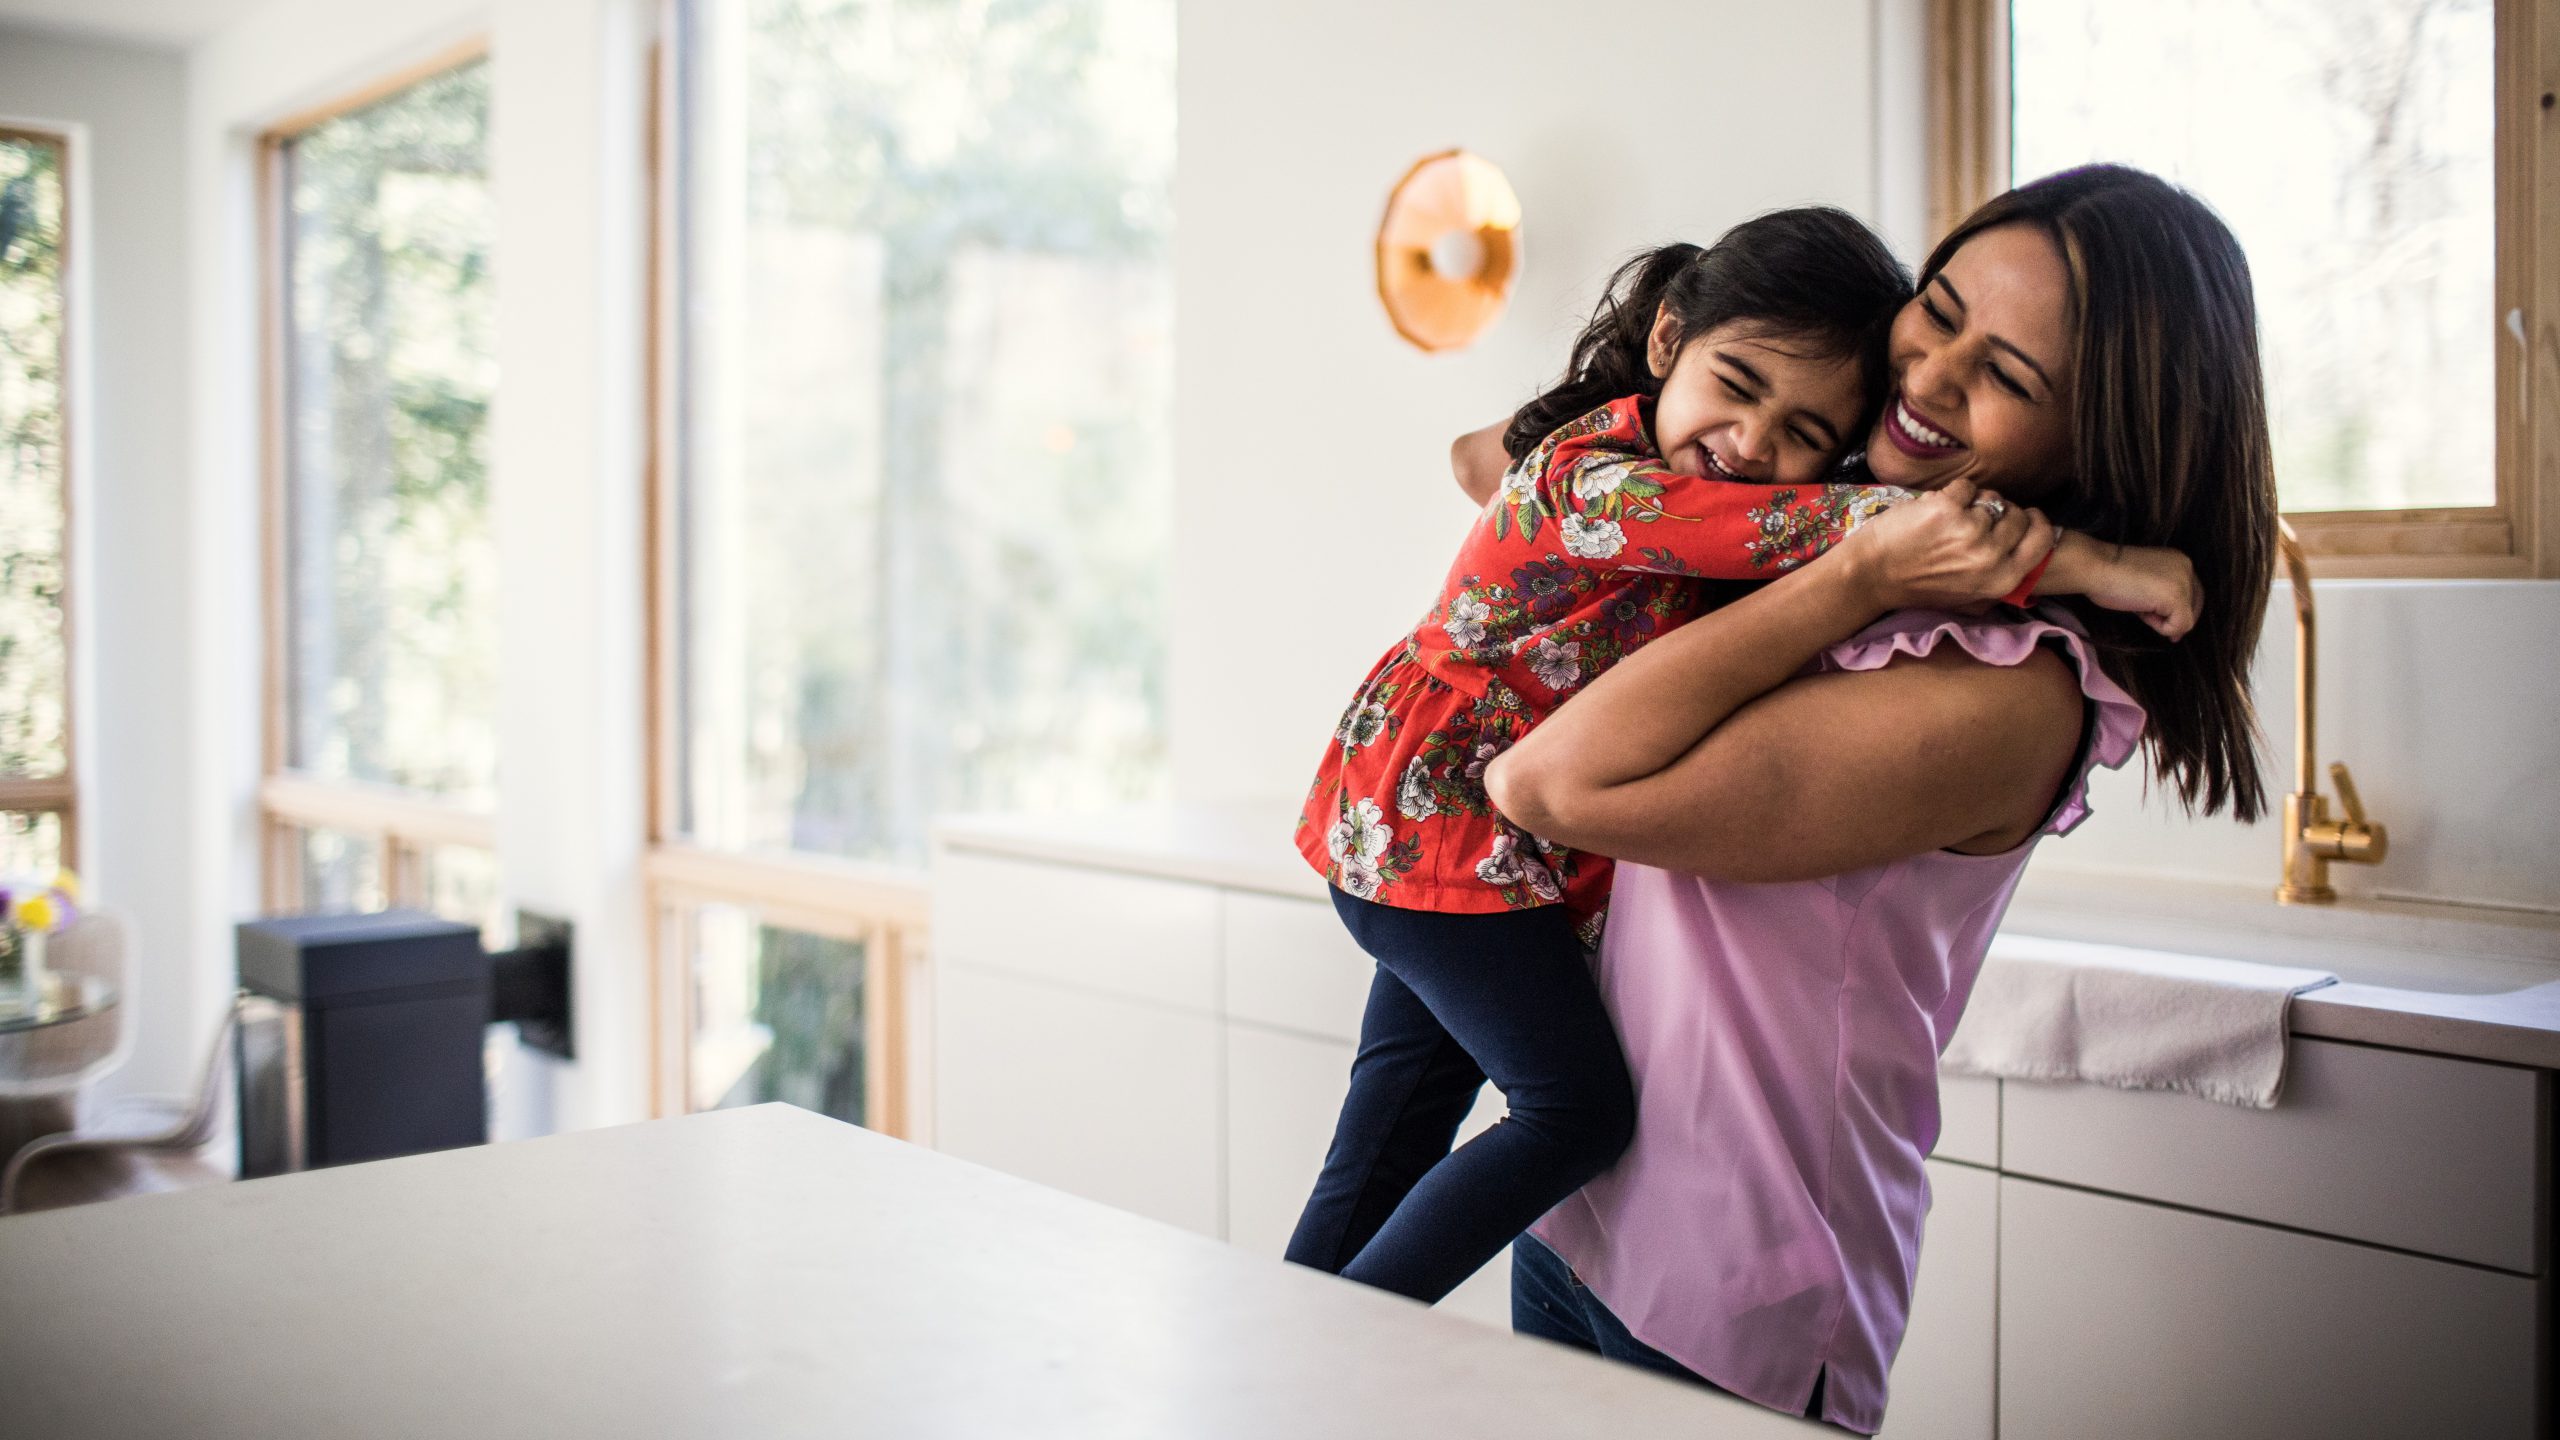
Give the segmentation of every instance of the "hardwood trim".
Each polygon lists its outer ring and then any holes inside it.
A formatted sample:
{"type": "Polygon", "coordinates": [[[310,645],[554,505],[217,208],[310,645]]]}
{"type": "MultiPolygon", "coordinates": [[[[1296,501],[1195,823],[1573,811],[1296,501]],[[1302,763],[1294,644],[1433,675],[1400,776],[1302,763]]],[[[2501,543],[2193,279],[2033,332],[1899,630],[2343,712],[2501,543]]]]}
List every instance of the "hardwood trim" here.
{"type": "Polygon", "coordinates": [[[2008,0],[1929,0],[1926,30],[1930,126],[1930,212],[1933,237],[1945,235],[1984,202],[2009,187],[2011,151],[2009,57],[2010,13],[2008,0]]]}
{"type": "Polygon", "coordinates": [[[327,779],[291,772],[266,777],[259,789],[260,807],[271,817],[290,825],[346,831],[366,836],[389,837],[422,848],[449,846],[496,850],[496,820],[492,813],[385,785],[327,779]]]}
{"type": "Polygon", "coordinates": [[[790,927],[859,941],[867,924],[878,921],[921,930],[928,922],[930,909],[926,874],[921,870],[790,852],[730,853],[682,843],[658,847],[644,859],[645,870],[671,900],[739,904],[779,919],[786,913],[794,917],[790,927]]]}
{"type": "Polygon", "coordinates": [[[674,649],[678,633],[675,469],[678,437],[675,335],[669,319],[676,314],[676,215],[667,167],[676,140],[670,135],[673,49],[664,38],[676,20],[672,3],[663,7],[661,38],[652,46],[645,167],[650,236],[644,321],[646,436],[643,481],[645,699],[646,839],[653,844],[676,840],[680,821],[676,723],[678,677],[674,649]]]}
{"type": "Polygon", "coordinates": [[[866,967],[865,1019],[866,1025],[866,1120],[868,1127],[901,1138],[909,1136],[907,1090],[909,1059],[906,988],[907,968],[906,930],[881,925],[865,947],[866,967]]]}
{"type": "MultiPolygon", "coordinates": [[[[673,140],[676,0],[661,0],[656,11],[658,30],[650,51],[644,169],[649,237],[644,322],[643,604],[644,608],[644,852],[671,841],[676,835],[675,684],[672,640],[678,620],[674,590],[674,350],[669,319],[675,308],[675,200],[667,168],[673,140]]],[[[691,911],[675,912],[653,875],[643,879],[650,917],[648,954],[650,1087],[653,1116],[661,1118],[690,1110],[691,987],[676,960],[690,957],[691,911]]]]}
{"type": "Polygon", "coordinates": [[[320,125],[376,104],[422,81],[487,58],[490,53],[490,40],[484,33],[452,44],[416,61],[387,71],[362,85],[325,102],[288,115],[265,128],[260,138],[272,142],[288,141],[320,125]]]}
{"type": "Polygon", "coordinates": [[[0,776],[0,811],[63,813],[77,804],[77,784],[68,774],[43,777],[0,776]]]}
{"type": "MultiPolygon", "coordinates": [[[[2521,550],[2536,578],[2560,578],[2560,7],[2551,0],[2507,0],[2499,7],[2500,42],[2517,54],[2526,84],[2500,100],[2502,278],[2511,284],[2525,315],[2525,342],[2515,359],[2525,372],[2514,380],[2517,408],[2514,464],[2508,468],[2516,486],[2513,509],[2521,550]],[[2504,222],[2511,208],[2523,234],[2513,237],[2513,268],[2507,267],[2504,222]]],[[[2508,428],[2502,424],[2502,454],[2508,428]]]]}

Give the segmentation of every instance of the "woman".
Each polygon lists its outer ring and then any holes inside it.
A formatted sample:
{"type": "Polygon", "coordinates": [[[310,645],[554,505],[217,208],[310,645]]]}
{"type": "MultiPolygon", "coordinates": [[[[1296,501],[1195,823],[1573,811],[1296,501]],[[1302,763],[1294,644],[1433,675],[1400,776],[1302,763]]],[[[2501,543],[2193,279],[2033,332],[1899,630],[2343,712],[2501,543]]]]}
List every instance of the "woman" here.
{"type": "Polygon", "coordinates": [[[1852,543],[1671,635],[1603,676],[1494,764],[1487,781],[1499,808],[1534,834],[1623,860],[1598,973],[1640,1094],[1638,1135],[1624,1160],[1547,1216],[1515,1249],[1515,1324],[1523,1331],[1697,1377],[1774,1408],[1869,1433],[1882,1424],[1888,1366],[1902,1336],[1928,1192],[1922,1162],[1938,1138],[1936,1063],[2034,841],[2082,819],[2087,773],[2148,745],[2150,770],[2192,809],[2254,820],[2263,806],[2246,672],[2267,596],[2275,507],[2250,281],[2237,241],[2196,199],[2140,171],[2096,166],[2039,181],[1991,201],[1939,244],[1892,333],[1891,361],[1900,393],[1874,429],[1867,460],[1878,481],[1942,492],[1906,509],[1975,514],[1992,544],[2000,506],[1973,508],[1977,488],[2047,509],[2056,522],[2106,542],[2171,546],[2192,557],[2212,604],[2179,644],[2154,642],[2125,618],[2042,607],[2032,617],[1914,612],[1949,593],[1929,576],[1880,574],[1870,547],[1852,543]]]}

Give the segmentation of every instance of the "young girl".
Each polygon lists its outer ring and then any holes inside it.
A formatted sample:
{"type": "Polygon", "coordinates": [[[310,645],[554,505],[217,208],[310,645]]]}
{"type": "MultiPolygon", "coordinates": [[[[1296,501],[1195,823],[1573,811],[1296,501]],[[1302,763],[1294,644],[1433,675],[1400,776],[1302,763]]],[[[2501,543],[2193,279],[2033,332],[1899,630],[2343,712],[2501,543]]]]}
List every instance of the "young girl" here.
{"type": "MultiPolygon", "coordinates": [[[[1566,378],[1517,412],[1503,437],[1514,462],[1457,555],[1438,604],[1373,669],[1342,716],[1298,825],[1299,850],[1328,879],[1345,925],[1378,964],[1348,1095],[1321,1175],[1289,1245],[1289,1259],[1426,1301],[1442,1298],[1549,1208],[1613,1162],[1633,1133],[1634,1098],[1620,1049],[1584,960],[1610,888],[1609,862],[1550,845],[1497,815],[1482,786],[1486,764],[1603,669],[1699,612],[1709,580],[1763,580],[1810,560],[1910,492],[1822,481],[1886,392],[1884,336],[1910,291],[1906,274],[1865,226],[1839,210],[1803,207],[1748,220],[1708,247],[1669,245],[1624,266],[1575,346],[1566,378]],[[1509,1117],[1452,1153],[1454,1132],[1488,1077],[1504,1092],[1509,1117]]],[[[1988,496],[1984,597],[2023,603],[2052,533],[1988,496]]],[[[2047,593],[2084,593],[2118,608],[2168,608],[2140,563],[2104,562],[2084,548],[2042,580],[2047,593]]],[[[1883,543],[1919,546],[1928,532],[1904,525],[1883,543]]]]}

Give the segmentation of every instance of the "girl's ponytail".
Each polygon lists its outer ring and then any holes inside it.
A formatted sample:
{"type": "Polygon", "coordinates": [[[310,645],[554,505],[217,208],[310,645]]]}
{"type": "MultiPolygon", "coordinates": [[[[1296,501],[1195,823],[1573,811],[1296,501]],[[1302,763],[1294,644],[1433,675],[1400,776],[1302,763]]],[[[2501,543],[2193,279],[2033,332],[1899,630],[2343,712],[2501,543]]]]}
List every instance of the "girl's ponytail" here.
{"type": "Polygon", "coordinates": [[[1564,378],[1517,410],[1502,438],[1512,460],[1523,457],[1556,428],[1625,395],[1658,393],[1661,381],[1650,372],[1647,355],[1649,336],[1659,310],[1679,274],[1707,252],[1701,246],[1680,242],[1662,246],[1624,262],[1610,279],[1589,321],[1575,340],[1564,378]]]}
{"type": "Polygon", "coordinates": [[[1738,322],[1831,357],[1858,357],[1869,412],[1854,433],[1864,434],[1888,387],[1885,341],[1895,313],[1911,295],[1909,276],[1873,232],[1854,217],[1834,207],[1808,206],[1774,211],[1736,225],[1709,247],[1673,243],[1638,256],[1618,268],[1574,347],[1564,377],[1516,411],[1503,437],[1514,461],[1527,454],[1555,429],[1623,396],[1658,396],[1662,384],[1647,364],[1650,335],[1658,314],[1670,314],[1678,344],[1738,322]]]}

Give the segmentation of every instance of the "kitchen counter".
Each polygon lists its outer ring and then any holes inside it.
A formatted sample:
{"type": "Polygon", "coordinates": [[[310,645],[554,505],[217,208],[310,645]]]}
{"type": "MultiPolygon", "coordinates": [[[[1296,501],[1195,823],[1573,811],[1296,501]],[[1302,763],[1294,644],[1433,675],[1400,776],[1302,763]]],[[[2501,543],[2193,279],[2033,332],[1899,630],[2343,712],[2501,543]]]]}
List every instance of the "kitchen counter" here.
{"type": "Polygon", "coordinates": [[[658,1436],[1139,1437],[1796,1435],[1811,1427],[1637,1370],[1497,1331],[779,1104],[0,1219],[0,1432],[68,1440],[138,1437],[651,1437],[658,1436]]]}
{"type": "MultiPolygon", "coordinates": [[[[2299,997],[2291,1009],[2293,1033],[2540,1068],[2560,1069],[2560,915],[2385,900],[2351,900],[2329,907],[2280,907],[2259,887],[2107,876],[2039,863],[2029,868],[2003,932],[2320,968],[2339,974],[2341,983],[2299,997]]],[[[1327,887],[1290,845],[1293,812],[1275,807],[1180,807],[1081,817],[960,817],[938,827],[938,842],[953,850],[1140,874],[1309,900],[1323,900],[1327,887]]]]}

